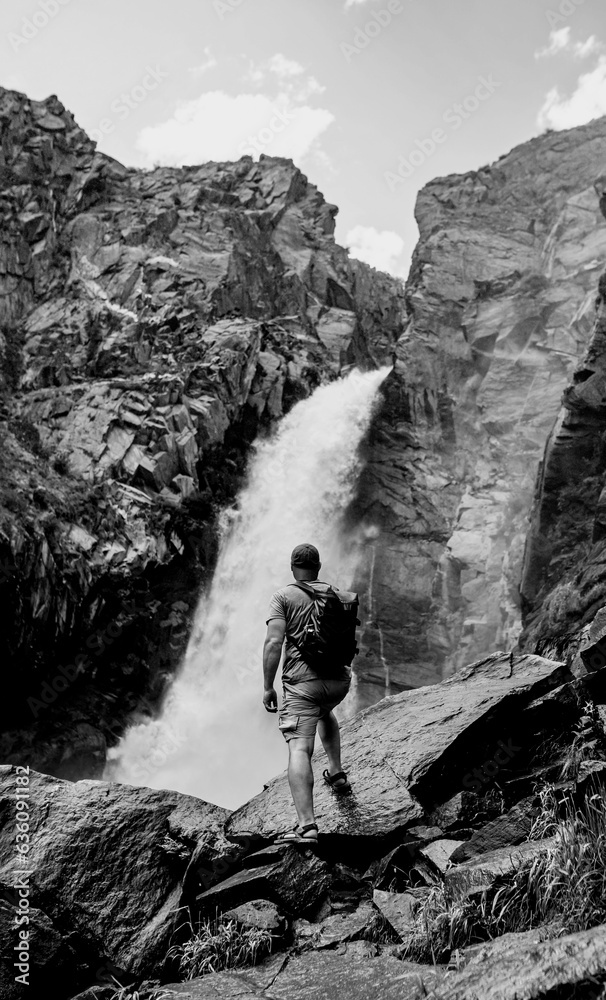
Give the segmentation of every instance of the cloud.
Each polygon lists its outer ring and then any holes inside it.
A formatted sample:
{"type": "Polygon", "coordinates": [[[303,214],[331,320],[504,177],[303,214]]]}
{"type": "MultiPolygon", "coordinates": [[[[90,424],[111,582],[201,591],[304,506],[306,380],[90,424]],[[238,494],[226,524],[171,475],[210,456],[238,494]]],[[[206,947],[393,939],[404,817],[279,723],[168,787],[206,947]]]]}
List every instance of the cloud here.
{"type": "Polygon", "coordinates": [[[570,25],[563,28],[551,31],[549,37],[549,45],[543,49],[537,50],[534,54],[536,59],[553,56],[567,48],[570,42],[570,25]]]}
{"type": "Polygon", "coordinates": [[[569,98],[561,96],[557,86],[549,91],[538,114],[537,121],[539,128],[565,129],[586,123],[606,113],[606,55],[601,55],[594,69],[578,77],[576,88],[569,98]]]}
{"type": "Polygon", "coordinates": [[[570,25],[560,29],[554,29],[550,32],[549,39],[549,46],[534,52],[535,59],[555,56],[563,52],[568,52],[578,58],[585,58],[601,50],[602,46],[596,36],[592,35],[584,42],[572,42],[570,35],[571,32],[570,25]]]}
{"type": "Polygon", "coordinates": [[[314,150],[319,138],[334,120],[334,115],[326,109],[295,104],[288,93],[282,91],[273,99],[263,94],[242,93],[234,96],[220,90],[202,94],[199,98],[179,103],[171,118],[161,123],[143,128],[137,139],[137,147],[144,155],[149,164],[175,165],[200,163],[210,160],[235,160],[246,154],[257,156],[262,152],[268,155],[289,157],[298,163],[314,150]]]}
{"type": "Polygon", "coordinates": [[[396,233],[392,231],[378,231],[375,227],[369,226],[357,225],[347,232],[346,243],[349,248],[350,256],[367,263],[376,269],[404,277],[402,261],[398,261],[404,249],[404,240],[396,233]]]}
{"type": "Polygon", "coordinates": [[[277,53],[269,59],[268,64],[269,70],[280,78],[289,78],[304,73],[304,69],[300,64],[293,60],[288,59],[282,53],[277,53]]]}
{"type": "Polygon", "coordinates": [[[575,55],[580,58],[586,58],[587,56],[595,53],[602,49],[602,45],[598,40],[595,35],[591,35],[584,43],[575,43],[573,50],[575,55]]]}
{"type": "Polygon", "coordinates": [[[257,65],[251,62],[245,79],[261,87],[270,83],[274,85],[278,82],[283,91],[290,95],[292,100],[301,101],[307,101],[312,95],[322,93],[326,88],[319,83],[315,77],[311,76],[301,79],[305,73],[305,68],[297,62],[286,57],[281,53],[276,53],[267,61],[257,65]]]}
{"type": "Polygon", "coordinates": [[[217,66],[217,61],[212,54],[209,46],[206,46],[203,51],[204,59],[202,63],[197,66],[191,67],[189,69],[190,75],[195,79],[197,79],[209,70],[217,66]]]}
{"type": "MultiPolygon", "coordinates": [[[[313,154],[317,162],[324,162],[326,156],[319,147],[319,139],[334,120],[334,115],[325,108],[312,106],[309,99],[325,90],[313,76],[306,76],[305,67],[281,53],[277,53],[261,64],[250,63],[245,76],[247,91],[235,95],[219,90],[202,93],[199,97],[178,103],[172,116],[165,121],[143,128],[136,139],[136,145],[148,164],[174,165],[199,163],[211,160],[235,160],[244,155],[253,155],[256,159],[261,154],[288,157],[298,162],[313,154]]],[[[189,72],[200,76],[216,63],[208,46],[204,51],[205,61],[189,72]]]]}

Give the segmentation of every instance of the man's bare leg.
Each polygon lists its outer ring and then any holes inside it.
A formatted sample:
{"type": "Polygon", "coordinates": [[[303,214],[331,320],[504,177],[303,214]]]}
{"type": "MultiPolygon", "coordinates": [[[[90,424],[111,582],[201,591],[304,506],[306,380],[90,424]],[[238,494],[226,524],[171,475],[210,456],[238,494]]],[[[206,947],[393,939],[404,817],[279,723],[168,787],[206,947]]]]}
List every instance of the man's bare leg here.
{"type": "Polygon", "coordinates": [[[313,804],[313,787],[314,781],[311,761],[314,745],[314,740],[309,738],[293,738],[288,742],[289,750],[288,780],[300,827],[315,822],[313,804]]]}
{"type": "Polygon", "coordinates": [[[342,771],[341,756],[340,731],[338,721],[332,711],[319,720],[317,730],[327,757],[329,766],[328,769],[330,776],[342,771]]]}

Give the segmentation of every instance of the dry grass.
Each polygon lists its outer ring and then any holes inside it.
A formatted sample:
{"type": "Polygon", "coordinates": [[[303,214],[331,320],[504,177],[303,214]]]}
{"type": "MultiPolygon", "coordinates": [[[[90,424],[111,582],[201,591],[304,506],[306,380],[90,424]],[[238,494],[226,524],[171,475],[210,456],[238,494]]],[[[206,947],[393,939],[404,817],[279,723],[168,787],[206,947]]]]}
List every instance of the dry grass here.
{"type": "Polygon", "coordinates": [[[513,874],[497,879],[490,890],[470,896],[441,884],[430,889],[416,916],[416,925],[409,941],[405,944],[403,957],[417,961],[445,962],[458,949],[477,942],[493,939],[507,932],[518,932],[542,926],[554,933],[568,933],[588,929],[606,921],[606,803],[602,791],[596,785],[580,806],[575,806],[570,794],[563,799],[554,786],[548,786],[540,793],[540,809],[530,834],[531,841],[555,836],[555,845],[550,851],[522,864],[513,874]]]}
{"type": "Polygon", "coordinates": [[[179,972],[185,981],[208,973],[252,965],[272,952],[275,936],[269,930],[257,928],[244,928],[232,919],[228,920],[218,915],[213,919],[207,919],[200,921],[190,937],[185,943],[173,946],[166,957],[177,961],[179,972]]]}
{"type": "Polygon", "coordinates": [[[176,995],[173,991],[169,991],[158,988],[147,989],[143,987],[139,989],[133,989],[129,987],[119,987],[112,996],[111,1000],[172,1000],[176,995]]]}

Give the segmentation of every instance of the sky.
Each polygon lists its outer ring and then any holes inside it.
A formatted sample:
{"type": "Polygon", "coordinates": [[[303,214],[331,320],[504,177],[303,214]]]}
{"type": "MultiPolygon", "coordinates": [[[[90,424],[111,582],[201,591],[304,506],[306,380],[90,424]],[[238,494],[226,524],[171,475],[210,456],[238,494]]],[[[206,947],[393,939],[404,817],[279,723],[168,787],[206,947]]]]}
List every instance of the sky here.
{"type": "Polygon", "coordinates": [[[178,165],[264,154],[290,157],[331,203],[338,205],[336,239],[356,257],[400,277],[406,277],[418,232],[414,217],[416,194],[431,178],[478,169],[545,130],[571,128],[606,113],[606,6],[602,0],[4,0],[0,9],[0,85],[41,100],[55,93],[104,152],[130,166],[178,165]]]}

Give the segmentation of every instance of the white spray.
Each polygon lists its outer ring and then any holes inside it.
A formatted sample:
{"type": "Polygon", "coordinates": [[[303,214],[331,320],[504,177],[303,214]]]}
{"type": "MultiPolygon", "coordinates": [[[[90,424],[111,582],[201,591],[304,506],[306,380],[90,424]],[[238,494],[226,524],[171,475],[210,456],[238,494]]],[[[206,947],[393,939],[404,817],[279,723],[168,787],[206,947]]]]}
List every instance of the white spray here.
{"type": "Polygon", "coordinates": [[[360,547],[342,538],[341,517],[352,497],[360,469],[359,444],[369,425],[377,392],[389,368],[362,374],[355,370],[343,379],[317,389],[312,396],[296,405],[281,423],[274,437],[256,443],[246,483],[233,509],[224,512],[218,562],[209,592],[201,595],[186,656],[157,719],[132,727],[111,753],[106,776],[121,781],[181,791],[233,809],[261,790],[262,784],[286,766],[286,751],[275,717],[262,707],[262,652],[268,604],[273,591],[292,581],[289,560],[294,545],[307,540],[319,548],[323,564],[319,578],[346,589],[351,585],[360,547]]]}

